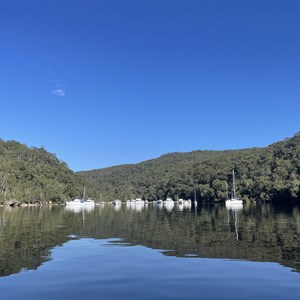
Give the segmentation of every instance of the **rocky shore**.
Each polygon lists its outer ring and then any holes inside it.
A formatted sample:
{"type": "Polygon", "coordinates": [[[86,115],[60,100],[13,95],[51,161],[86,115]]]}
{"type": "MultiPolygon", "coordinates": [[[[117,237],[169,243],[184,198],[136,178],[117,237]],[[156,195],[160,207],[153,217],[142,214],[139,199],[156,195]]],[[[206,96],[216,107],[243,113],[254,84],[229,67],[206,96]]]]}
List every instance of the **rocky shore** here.
{"type": "Polygon", "coordinates": [[[0,207],[8,207],[6,206],[13,207],[28,207],[35,206],[52,205],[65,205],[65,203],[54,203],[50,201],[48,203],[44,203],[40,201],[32,201],[28,202],[15,200],[10,200],[5,202],[1,204],[0,203],[0,207]]]}

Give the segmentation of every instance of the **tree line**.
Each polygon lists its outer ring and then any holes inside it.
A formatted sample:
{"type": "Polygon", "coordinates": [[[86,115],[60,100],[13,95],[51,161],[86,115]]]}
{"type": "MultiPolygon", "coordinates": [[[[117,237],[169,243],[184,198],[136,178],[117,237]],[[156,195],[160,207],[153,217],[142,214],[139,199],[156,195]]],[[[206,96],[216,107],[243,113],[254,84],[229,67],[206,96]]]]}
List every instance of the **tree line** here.
{"type": "Polygon", "coordinates": [[[62,203],[76,197],[81,197],[85,185],[88,196],[97,200],[110,201],[116,199],[126,200],[138,197],[150,200],[164,199],[168,197],[190,199],[202,202],[222,202],[229,196],[232,190],[232,170],[235,170],[238,195],[245,200],[266,201],[287,201],[300,199],[300,132],[292,137],[263,148],[254,148],[239,150],[213,151],[194,151],[186,153],[172,153],[164,155],[156,159],[149,160],[138,164],[124,165],[75,173],[69,169],[66,163],[58,159],[55,154],[49,153],[42,147],[29,147],[15,141],[4,141],[0,139],[0,204],[15,200],[20,202],[31,203],[62,203]]]}
{"type": "Polygon", "coordinates": [[[13,141],[6,141],[0,140],[0,204],[12,201],[31,204],[38,203],[62,203],[82,194],[83,187],[86,181],[69,169],[65,162],[60,161],[55,154],[49,153],[42,147],[34,147],[30,148],[23,144],[13,141]]]}
{"type": "Polygon", "coordinates": [[[155,159],[136,164],[119,166],[82,172],[77,173],[93,185],[98,197],[104,200],[112,200],[117,198],[123,200],[139,197],[150,200],[163,199],[167,197],[193,199],[202,202],[220,202],[225,200],[230,194],[232,190],[232,170],[235,170],[238,195],[247,201],[265,201],[276,200],[280,201],[299,200],[300,196],[300,132],[292,137],[263,148],[252,148],[240,150],[212,151],[196,151],[185,153],[175,153],[167,154],[155,159]]]}

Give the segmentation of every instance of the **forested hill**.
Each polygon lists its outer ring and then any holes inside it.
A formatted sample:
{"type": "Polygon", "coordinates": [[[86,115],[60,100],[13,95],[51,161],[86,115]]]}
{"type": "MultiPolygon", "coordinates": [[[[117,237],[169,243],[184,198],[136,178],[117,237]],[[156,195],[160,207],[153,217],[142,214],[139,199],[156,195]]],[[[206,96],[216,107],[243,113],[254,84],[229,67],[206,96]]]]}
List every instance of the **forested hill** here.
{"type": "Polygon", "coordinates": [[[70,170],[65,163],[58,160],[55,155],[48,152],[43,148],[30,148],[24,145],[14,141],[9,141],[5,142],[0,139],[0,204],[7,203],[47,203],[51,202],[60,203],[82,194],[84,183],[84,179],[80,177],[70,170]]]}
{"type": "Polygon", "coordinates": [[[124,165],[109,168],[80,172],[78,173],[92,183],[103,200],[112,200],[118,198],[123,200],[135,197],[142,197],[149,200],[162,199],[167,197],[193,199],[195,194],[198,201],[209,202],[214,202],[224,201],[227,193],[227,183],[230,194],[232,178],[232,170],[235,170],[238,194],[246,200],[278,200],[282,201],[295,200],[300,200],[300,133],[292,137],[263,148],[255,148],[239,150],[213,151],[195,151],[187,153],[173,153],[164,155],[156,159],[146,161],[138,164],[124,165]]]}

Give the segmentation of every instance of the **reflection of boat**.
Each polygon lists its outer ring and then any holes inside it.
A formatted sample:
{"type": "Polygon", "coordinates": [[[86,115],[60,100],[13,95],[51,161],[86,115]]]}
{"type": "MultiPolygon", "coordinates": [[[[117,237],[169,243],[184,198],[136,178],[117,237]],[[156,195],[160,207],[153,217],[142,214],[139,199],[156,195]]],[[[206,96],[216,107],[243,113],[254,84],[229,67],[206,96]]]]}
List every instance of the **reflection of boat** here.
{"type": "Polygon", "coordinates": [[[118,211],[121,210],[121,206],[122,208],[121,204],[118,204],[114,205],[113,209],[114,207],[114,211],[118,211]]]}
{"type": "Polygon", "coordinates": [[[231,199],[228,199],[225,201],[226,205],[241,204],[243,204],[243,200],[237,198],[236,195],[235,179],[234,169],[233,171],[233,194],[231,199]]]}
{"type": "Polygon", "coordinates": [[[132,206],[131,201],[129,200],[126,201],[126,206],[127,210],[130,210],[132,206]]]}
{"type": "Polygon", "coordinates": [[[144,208],[145,207],[143,203],[141,204],[137,203],[135,204],[137,205],[133,206],[133,210],[137,212],[141,212],[144,208]]]}
{"type": "Polygon", "coordinates": [[[163,207],[163,200],[157,200],[156,204],[157,206],[157,208],[162,209],[163,207]]]}
{"type": "Polygon", "coordinates": [[[93,210],[95,206],[93,205],[68,205],[65,207],[66,211],[67,211],[75,213],[85,212],[89,212],[93,210]]]}
{"type": "Polygon", "coordinates": [[[127,210],[130,210],[134,212],[141,212],[146,206],[144,201],[143,200],[139,201],[138,198],[135,200],[131,200],[133,201],[126,202],[126,206],[127,210]]]}
{"type": "Polygon", "coordinates": [[[138,212],[141,212],[146,206],[147,203],[148,205],[148,201],[143,200],[140,198],[135,198],[137,199],[127,200],[126,205],[127,209],[130,210],[138,212]]]}
{"type": "Polygon", "coordinates": [[[172,202],[164,202],[164,206],[167,211],[172,211],[174,207],[175,206],[174,201],[172,202]]]}
{"type": "Polygon", "coordinates": [[[228,212],[228,224],[229,226],[230,218],[231,211],[234,216],[234,223],[236,236],[236,240],[239,240],[238,227],[238,219],[239,213],[243,208],[243,204],[239,203],[227,203],[226,201],[226,208],[228,212]]]}
{"type": "Polygon", "coordinates": [[[190,209],[192,204],[191,200],[189,198],[188,200],[184,200],[183,207],[184,205],[184,209],[190,209]]]}
{"type": "Polygon", "coordinates": [[[179,201],[178,201],[176,206],[179,211],[183,211],[184,207],[184,200],[183,199],[179,199],[179,201]]]}

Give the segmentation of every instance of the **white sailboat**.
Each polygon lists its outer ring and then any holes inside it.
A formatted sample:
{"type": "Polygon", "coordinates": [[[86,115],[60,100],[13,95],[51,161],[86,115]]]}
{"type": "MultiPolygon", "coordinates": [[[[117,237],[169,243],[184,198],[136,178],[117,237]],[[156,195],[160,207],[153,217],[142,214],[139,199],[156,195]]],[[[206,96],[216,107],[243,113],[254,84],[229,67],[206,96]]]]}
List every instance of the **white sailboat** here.
{"type": "Polygon", "coordinates": [[[82,199],[75,199],[71,201],[67,201],[66,204],[66,206],[94,206],[95,204],[94,200],[90,199],[85,200],[85,186],[84,188],[83,195],[82,199]]]}
{"type": "Polygon", "coordinates": [[[236,193],[235,180],[235,174],[233,169],[233,194],[231,198],[232,199],[227,199],[225,202],[226,206],[232,206],[237,205],[239,206],[243,204],[243,200],[240,199],[236,197],[236,193]]]}

